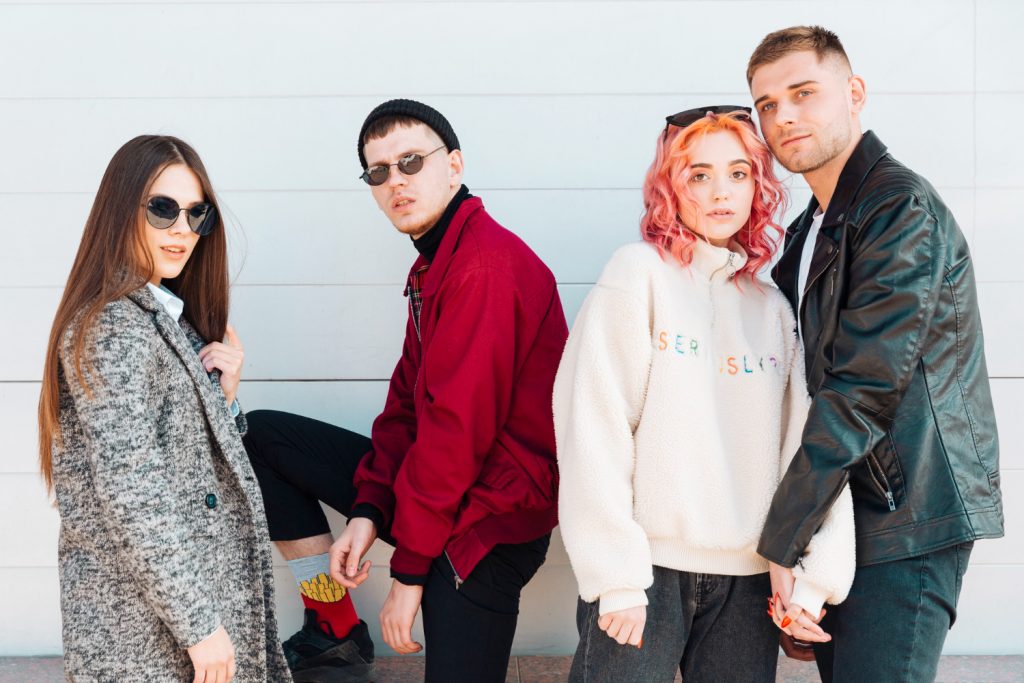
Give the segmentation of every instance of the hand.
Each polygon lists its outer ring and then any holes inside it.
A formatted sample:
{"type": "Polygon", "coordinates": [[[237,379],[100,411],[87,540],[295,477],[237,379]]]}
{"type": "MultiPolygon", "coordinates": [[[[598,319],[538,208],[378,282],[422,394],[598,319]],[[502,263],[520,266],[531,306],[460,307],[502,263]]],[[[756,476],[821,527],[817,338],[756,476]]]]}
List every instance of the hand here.
{"type": "Polygon", "coordinates": [[[642,644],[642,637],[646,619],[646,606],[642,605],[608,613],[599,617],[598,622],[599,628],[621,645],[628,644],[640,648],[642,644]]]}
{"type": "Polygon", "coordinates": [[[223,626],[219,626],[213,634],[186,650],[192,662],[195,672],[193,683],[228,683],[234,679],[236,669],[234,649],[231,640],[223,626]]]}
{"type": "Polygon", "coordinates": [[[785,611],[785,607],[780,611],[775,604],[777,601],[783,605],[788,605],[795,585],[795,578],[791,569],[769,561],[769,571],[772,594],[772,601],[773,611],[778,615],[785,611]]]}
{"type": "Polygon", "coordinates": [[[376,526],[370,519],[357,517],[350,520],[345,530],[332,545],[330,551],[329,565],[332,578],[347,589],[356,588],[368,578],[372,563],[368,560],[360,566],[359,562],[373,544],[377,536],[376,526]]]}
{"type": "Polygon", "coordinates": [[[795,578],[791,569],[769,562],[769,571],[773,594],[769,602],[769,611],[776,626],[794,638],[810,642],[828,642],[832,637],[817,625],[827,612],[823,609],[816,618],[801,607],[790,600],[795,582],[795,578]]]}
{"type": "Polygon", "coordinates": [[[210,372],[215,368],[221,372],[220,384],[229,406],[235,399],[240,380],[244,356],[244,351],[241,343],[231,325],[227,325],[224,343],[214,342],[208,344],[199,351],[199,357],[206,371],[210,372]]]}
{"type": "Polygon", "coordinates": [[[794,602],[785,607],[780,604],[773,609],[773,621],[786,633],[795,639],[807,642],[829,642],[832,637],[818,625],[827,612],[824,608],[816,618],[794,602]]]}
{"type": "Polygon", "coordinates": [[[383,638],[386,644],[399,654],[412,654],[422,650],[422,645],[412,640],[411,629],[422,600],[423,587],[406,585],[394,580],[389,594],[379,615],[383,638]]]}

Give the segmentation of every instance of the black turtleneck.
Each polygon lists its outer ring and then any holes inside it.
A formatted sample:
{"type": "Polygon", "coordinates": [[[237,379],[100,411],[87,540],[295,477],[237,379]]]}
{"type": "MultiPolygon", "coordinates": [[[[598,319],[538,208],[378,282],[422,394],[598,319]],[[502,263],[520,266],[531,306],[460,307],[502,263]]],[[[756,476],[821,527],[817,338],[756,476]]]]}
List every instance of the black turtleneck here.
{"type": "Polygon", "coordinates": [[[428,262],[432,262],[447,230],[452,218],[464,200],[473,197],[464,183],[450,202],[436,224],[418,239],[413,239],[414,246],[417,250],[428,262]]]}

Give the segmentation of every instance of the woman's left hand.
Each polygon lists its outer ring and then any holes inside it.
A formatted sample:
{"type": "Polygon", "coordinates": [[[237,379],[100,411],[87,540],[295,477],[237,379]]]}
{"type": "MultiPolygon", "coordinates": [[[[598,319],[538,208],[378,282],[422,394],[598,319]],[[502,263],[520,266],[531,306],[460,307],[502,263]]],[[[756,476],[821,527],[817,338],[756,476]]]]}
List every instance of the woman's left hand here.
{"type": "Polygon", "coordinates": [[[241,343],[237,336],[233,327],[229,324],[226,328],[225,342],[213,342],[200,349],[199,357],[206,371],[211,372],[214,368],[220,371],[220,384],[229,406],[235,399],[240,380],[244,357],[244,351],[241,343]]]}
{"type": "Polygon", "coordinates": [[[791,569],[769,562],[770,580],[774,596],[769,597],[769,614],[776,626],[792,637],[809,642],[828,642],[832,638],[818,625],[825,613],[824,609],[816,618],[798,605],[791,602],[795,578],[791,569]]]}

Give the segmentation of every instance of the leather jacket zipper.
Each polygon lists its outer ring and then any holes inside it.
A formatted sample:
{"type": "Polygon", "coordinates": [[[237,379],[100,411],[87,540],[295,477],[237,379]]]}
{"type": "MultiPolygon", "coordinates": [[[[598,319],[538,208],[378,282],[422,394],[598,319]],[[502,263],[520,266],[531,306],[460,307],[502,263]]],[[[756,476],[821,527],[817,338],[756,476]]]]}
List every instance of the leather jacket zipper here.
{"type": "Polygon", "coordinates": [[[890,511],[895,511],[896,507],[892,490],[887,478],[878,461],[873,454],[869,454],[867,459],[868,461],[868,469],[872,479],[885,498],[890,511]]]}
{"type": "Polygon", "coordinates": [[[445,549],[444,554],[444,558],[449,562],[449,566],[452,567],[452,574],[455,579],[455,590],[459,590],[462,586],[463,582],[458,572],[455,568],[455,563],[449,555],[445,549]]]}

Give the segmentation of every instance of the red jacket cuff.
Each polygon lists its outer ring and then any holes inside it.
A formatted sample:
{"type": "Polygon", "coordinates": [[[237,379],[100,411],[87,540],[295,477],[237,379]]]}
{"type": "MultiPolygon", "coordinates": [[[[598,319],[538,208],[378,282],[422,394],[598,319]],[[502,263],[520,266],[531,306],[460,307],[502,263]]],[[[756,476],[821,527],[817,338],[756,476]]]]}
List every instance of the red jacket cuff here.
{"type": "Polygon", "coordinates": [[[424,575],[428,574],[433,558],[416,553],[400,546],[398,546],[392,556],[390,564],[392,572],[410,576],[424,575]]]}
{"type": "Polygon", "coordinates": [[[353,509],[362,504],[369,504],[380,510],[383,516],[383,527],[377,531],[390,529],[393,518],[395,499],[392,488],[374,482],[364,481],[359,484],[355,501],[353,505],[353,509]]]}

